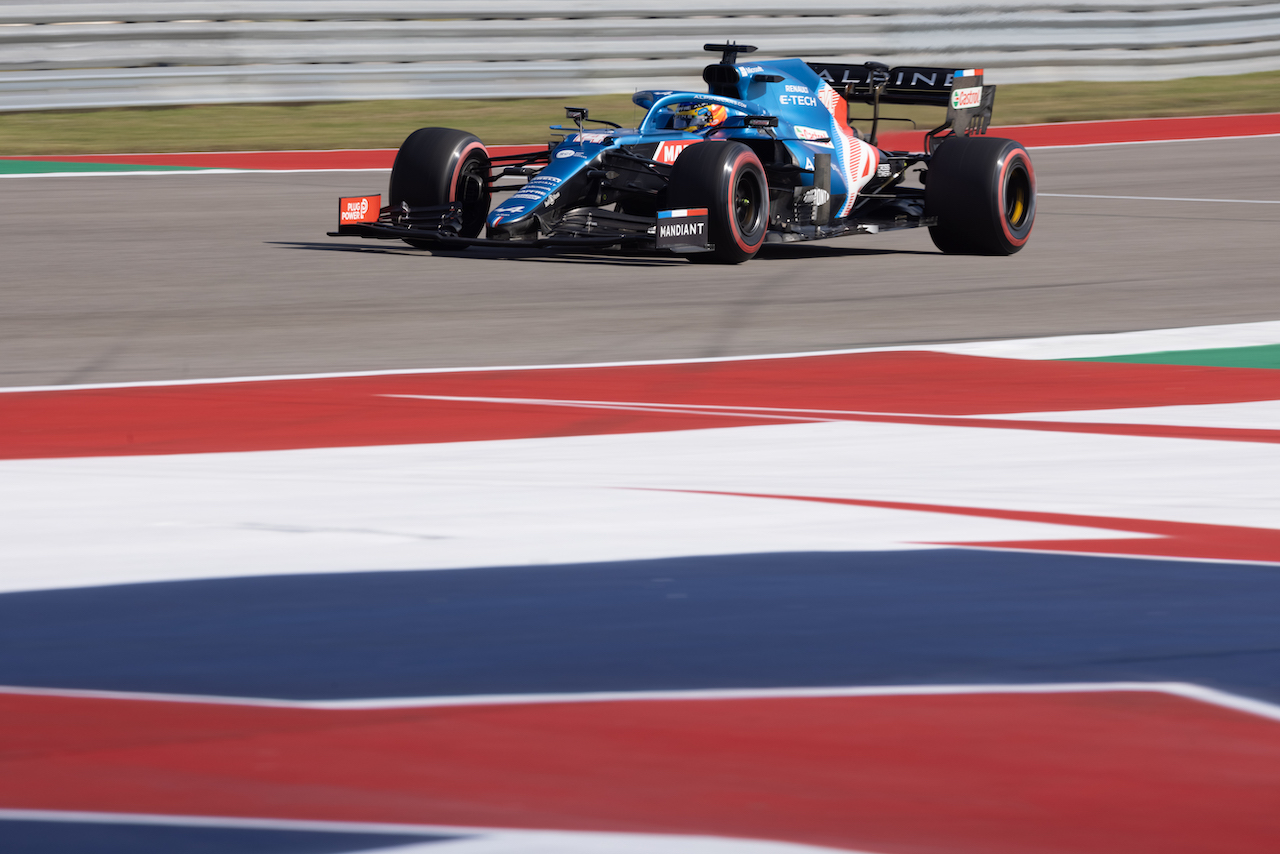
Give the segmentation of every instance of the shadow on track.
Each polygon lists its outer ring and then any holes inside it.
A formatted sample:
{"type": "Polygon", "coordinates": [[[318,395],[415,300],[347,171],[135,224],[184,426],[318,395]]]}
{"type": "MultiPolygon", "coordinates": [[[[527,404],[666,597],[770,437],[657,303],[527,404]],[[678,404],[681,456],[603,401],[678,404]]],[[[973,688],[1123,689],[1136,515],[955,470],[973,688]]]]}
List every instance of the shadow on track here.
{"type": "Polygon", "coordinates": [[[404,246],[374,246],[331,243],[267,241],[267,245],[312,251],[355,252],[386,255],[455,258],[471,258],[479,260],[526,261],[547,263],[600,264],[616,266],[662,267],[685,264],[682,258],[670,256],[661,256],[649,253],[604,252],[588,255],[581,254],[581,250],[549,248],[538,249],[515,247],[507,248],[473,247],[463,250],[422,250],[404,246]]]}
{"type": "MultiPolygon", "coordinates": [[[[685,266],[687,259],[678,255],[659,254],[651,251],[604,250],[589,254],[569,248],[473,247],[462,250],[423,250],[394,245],[380,246],[334,243],[266,241],[267,245],[312,251],[351,252],[386,255],[461,258],[552,263],[589,264],[611,266],[646,267],[685,266]]],[[[932,256],[939,254],[935,251],[852,248],[804,243],[783,245],[773,244],[764,246],[752,262],[764,262],[826,258],[917,255],[932,256]]]]}
{"type": "Polygon", "coordinates": [[[823,258],[920,255],[925,256],[935,256],[941,253],[936,251],[846,247],[817,243],[794,243],[790,244],[766,244],[752,261],[800,260],[807,258],[823,258]]]}
{"type": "Polygon", "coordinates": [[[386,255],[415,255],[421,253],[406,246],[401,247],[368,245],[350,244],[265,241],[264,244],[280,247],[316,251],[347,252],[386,255]]]}

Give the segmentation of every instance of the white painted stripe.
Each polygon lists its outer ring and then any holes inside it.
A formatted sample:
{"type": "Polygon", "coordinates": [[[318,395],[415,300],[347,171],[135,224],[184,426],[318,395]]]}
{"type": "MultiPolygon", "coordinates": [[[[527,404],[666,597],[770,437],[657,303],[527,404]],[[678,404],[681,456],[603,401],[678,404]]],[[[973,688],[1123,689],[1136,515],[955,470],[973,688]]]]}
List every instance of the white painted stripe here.
{"type": "Polygon", "coordinates": [[[1250,119],[1262,116],[1279,115],[1274,113],[1247,113],[1243,114],[1201,115],[1178,117],[1151,117],[1132,119],[1087,120],[1077,120],[1058,122],[1029,123],[1019,125],[999,127],[993,127],[992,130],[1011,130],[1021,128],[1032,128],[1041,127],[1054,128],[1066,126],[1108,126],[1162,123],[1174,119],[1191,124],[1201,120],[1250,119]]]}
{"type": "Polygon", "coordinates": [[[308,701],[134,692],[121,692],[0,686],[0,694],[131,701],[213,704],[276,708],[341,711],[508,705],[534,705],[625,702],[692,702],[745,700],[955,696],[980,695],[1026,695],[1133,692],[1162,694],[1199,702],[1280,722],[1280,705],[1190,683],[1121,681],[1074,683],[898,685],[885,686],[764,688],[595,692],[381,698],[308,701]]]}
{"type": "Polygon", "coordinates": [[[563,564],[796,551],[843,552],[937,548],[923,544],[1131,537],[1115,530],[824,503],[736,498],[702,492],[817,496],[1273,528],[1280,517],[1280,445],[1024,430],[1002,430],[850,420],[742,426],[718,429],[449,443],[203,454],[0,461],[0,592],[181,579],[563,564]]]}
{"type": "Polygon", "coordinates": [[[0,820],[86,824],[139,825],[143,826],[403,835],[412,834],[455,836],[462,838],[374,849],[381,854],[570,854],[770,854],[872,854],[864,850],[838,849],[781,841],[696,835],[559,830],[305,820],[20,809],[0,809],[0,820]]]}
{"type": "Polygon", "coordinates": [[[1036,195],[1044,197],[1119,200],[1174,202],[1195,202],[1241,204],[1260,204],[1269,205],[1280,204],[1280,200],[1260,200],[1240,199],[1169,197],[1082,194],[1048,193],[1040,192],[1036,195]]]}
{"type": "Polygon", "coordinates": [[[0,387],[0,393],[12,393],[190,386],[217,384],[415,375],[422,374],[523,371],[718,363],[806,358],[864,353],[921,351],[1025,359],[1058,359],[1131,354],[1159,351],[1223,348],[1280,344],[1280,321],[1261,322],[1111,333],[973,342],[868,347],[716,357],[576,363],[414,368],[381,370],[222,377],[82,384],[0,387]]]}
{"type": "Polygon", "coordinates": [[[1200,427],[1246,430],[1280,430],[1280,400],[1206,405],[1182,405],[1065,412],[1026,412],[1013,415],[969,416],[978,420],[994,419],[1035,422],[1114,424],[1200,427]]]}
{"type": "Polygon", "coordinates": [[[1216,142],[1247,139],[1280,138],[1280,134],[1270,133],[1266,134],[1246,134],[1204,137],[1193,137],[1169,139],[1136,140],[1113,142],[1057,144],[1025,145],[1029,149],[1041,150],[1054,149],[1095,148],[1116,146],[1151,145],[1177,143],[1216,142]]]}
{"type": "Polygon", "coordinates": [[[539,406],[682,414],[699,414],[714,415],[729,418],[764,419],[806,423],[835,421],[840,419],[820,418],[770,414],[784,410],[765,408],[696,405],[553,399],[447,396],[441,395],[383,394],[377,396],[392,398],[512,404],[539,406]]]}
{"type": "Polygon", "coordinates": [[[941,345],[926,348],[937,352],[1005,358],[1039,360],[1104,357],[1159,352],[1247,347],[1280,344],[1280,319],[1260,322],[1112,333],[1078,335],[941,345]]]}
{"type": "Polygon", "coordinates": [[[14,393],[193,386],[217,384],[265,382],[437,374],[578,369],[689,364],[787,359],[866,352],[921,350],[930,348],[920,347],[856,348],[841,350],[683,359],[668,359],[601,362],[520,365],[442,367],[294,374],[218,377],[191,379],[132,381],[110,383],[0,387],[0,393],[14,393]]]}
{"type": "Polygon", "coordinates": [[[392,834],[415,833],[448,835],[489,833],[494,829],[486,828],[440,825],[377,823],[283,819],[103,812],[0,808],[0,820],[74,823],[131,824],[157,826],[198,827],[334,832],[339,833],[355,832],[377,834],[392,834]]]}
{"type": "MultiPolygon", "coordinates": [[[[1186,142],[1208,142],[1244,139],[1280,137],[1280,134],[1236,134],[1207,137],[1191,137],[1168,139],[1135,140],[1118,142],[1035,145],[1026,147],[1040,149],[1073,148],[1091,148],[1124,145],[1138,145],[1186,142]]],[[[1007,132],[1015,134],[1021,128],[1050,128],[1057,129],[1062,127],[1091,125],[1096,126],[1115,126],[1146,122],[1156,123],[1167,121],[1167,118],[1155,117],[1148,119],[1082,120],[1078,121],[1035,123],[1005,127],[991,127],[991,133],[1003,134],[1007,132]]],[[[1232,118],[1252,118],[1255,114],[1234,114],[1226,116],[1199,116],[1183,117],[1182,121],[1192,125],[1202,120],[1218,120],[1232,118]]]]}
{"type": "Polygon", "coordinates": [[[1257,429],[1280,430],[1280,400],[1224,404],[1162,406],[1096,410],[1029,412],[970,415],[960,414],[903,413],[878,410],[844,410],[726,405],[463,396],[398,394],[380,394],[389,398],[433,400],[688,414],[720,415],[737,418],[767,418],[773,420],[820,423],[844,421],[848,418],[818,416],[882,417],[910,419],[944,418],[979,422],[997,420],[1005,423],[1027,421],[1028,430],[1046,422],[1208,427],[1231,429],[1257,429]]]}

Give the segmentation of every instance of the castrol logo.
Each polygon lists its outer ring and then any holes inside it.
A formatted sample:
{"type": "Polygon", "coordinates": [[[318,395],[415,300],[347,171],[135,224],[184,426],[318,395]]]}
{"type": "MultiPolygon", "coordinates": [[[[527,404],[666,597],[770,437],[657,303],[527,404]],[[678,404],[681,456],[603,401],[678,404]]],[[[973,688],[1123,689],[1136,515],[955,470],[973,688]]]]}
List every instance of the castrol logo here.
{"type": "Polygon", "coordinates": [[[340,224],[368,222],[377,222],[381,206],[381,195],[371,196],[340,198],[340,224]]]}
{"type": "Polygon", "coordinates": [[[951,108],[957,110],[972,108],[980,106],[982,99],[983,86],[970,88],[958,89],[952,90],[951,108]]]}

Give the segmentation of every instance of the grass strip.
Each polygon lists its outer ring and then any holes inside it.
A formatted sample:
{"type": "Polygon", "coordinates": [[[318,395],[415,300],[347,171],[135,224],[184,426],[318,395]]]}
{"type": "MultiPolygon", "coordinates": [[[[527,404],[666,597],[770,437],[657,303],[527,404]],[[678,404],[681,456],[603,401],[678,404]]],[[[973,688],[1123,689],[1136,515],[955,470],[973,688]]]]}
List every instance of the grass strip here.
{"type": "Polygon", "coordinates": [[[1168,351],[1095,358],[1069,359],[1069,361],[1087,361],[1222,367],[1280,369],[1280,345],[1261,345],[1243,347],[1178,351],[1168,351]]]}
{"type": "Polygon", "coordinates": [[[107,163],[26,160],[0,160],[0,175],[63,173],[143,172],[188,171],[202,171],[197,168],[178,166],[166,166],[107,163]]]}
{"type": "MultiPolygon", "coordinates": [[[[627,94],[557,98],[474,100],[418,100],[283,104],[200,105],[173,107],[0,113],[0,155],[49,155],[102,153],[363,148],[396,148],[413,129],[426,126],[466,128],[490,144],[540,142],[551,138],[546,126],[563,122],[563,105],[587,106],[593,115],[633,126],[641,115],[627,94]]],[[[1131,118],[1280,112],[1280,71],[1246,75],[1138,83],[1064,83],[1000,85],[994,116],[996,125],[1131,118]]],[[[925,128],[940,125],[945,111],[936,108],[887,107],[884,115],[909,118],[925,128]]],[[[906,122],[884,123],[882,130],[910,129],[906,122]]],[[[870,108],[854,105],[854,116],[869,115],[870,108]]],[[[857,122],[864,131],[870,123],[857,122]]]]}

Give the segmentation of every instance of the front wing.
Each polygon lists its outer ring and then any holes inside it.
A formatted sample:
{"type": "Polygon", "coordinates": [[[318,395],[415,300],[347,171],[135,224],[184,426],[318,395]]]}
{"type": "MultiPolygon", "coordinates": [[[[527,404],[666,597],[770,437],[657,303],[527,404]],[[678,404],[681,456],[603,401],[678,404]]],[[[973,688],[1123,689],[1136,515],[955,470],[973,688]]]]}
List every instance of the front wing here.
{"type": "MultiPolygon", "coordinates": [[[[407,241],[422,248],[437,246],[443,249],[475,246],[547,248],[560,247],[601,248],[625,244],[635,248],[651,249],[681,254],[709,251],[714,248],[706,239],[706,230],[689,229],[677,239],[664,238],[663,232],[688,218],[672,218],[673,214],[689,214],[685,211],[660,211],[655,218],[631,216],[602,208],[578,208],[567,212],[549,233],[535,238],[498,239],[461,236],[460,230],[462,219],[458,204],[424,208],[380,208],[377,220],[341,223],[336,231],[327,232],[328,236],[407,241]]],[[[829,225],[794,226],[786,232],[770,231],[765,242],[773,244],[799,242],[935,225],[935,217],[899,215],[838,221],[829,225]]]]}

